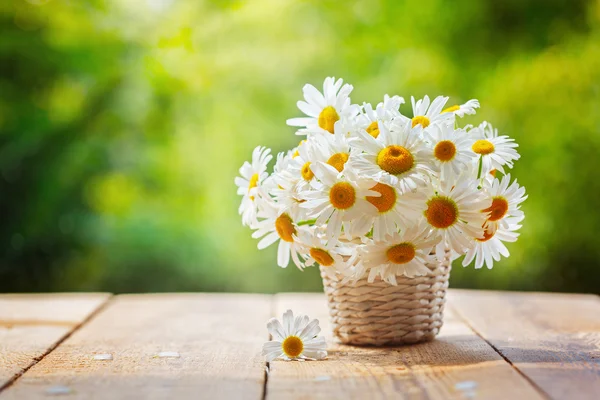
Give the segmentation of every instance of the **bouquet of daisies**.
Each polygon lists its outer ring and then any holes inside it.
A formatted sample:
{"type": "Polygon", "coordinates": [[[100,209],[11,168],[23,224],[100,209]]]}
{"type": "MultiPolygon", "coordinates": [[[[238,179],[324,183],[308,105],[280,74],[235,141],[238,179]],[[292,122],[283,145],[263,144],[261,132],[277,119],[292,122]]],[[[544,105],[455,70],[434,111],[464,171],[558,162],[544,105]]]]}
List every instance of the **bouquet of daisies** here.
{"type": "Polygon", "coordinates": [[[298,268],[319,264],[324,271],[351,281],[366,277],[370,282],[378,277],[392,284],[396,284],[396,276],[414,277],[429,274],[428,264],[440,262],[448,251],[453,259],[465,254],[464,267],[475,260],[475,268],[492,267],[493,263],[510,254],[503,242],[515,242],[524,215],[519,206],[526,199],[525,190],[506,172],[519,157],[515,140],[501,134],[488,123],[459,127],[458,119],[476,112],[480,102],[471,99],[464,104],[447,106],[448,97],[438,96],[432,102],[427,95],[419,101],[411,98],[412,118],[399,111],[404,102],[403,97],[386,95],[377,106],[352,104],[350,97],[353,87],[333,78],[325,78],[322,93],[309,83],[303,87],[304,100],[296,103],[306,117],[288,119],[287,124],[298,128],[296,135],[304,136],[297,147],[277,155],[272,175],[267,173],[267,165],[273,159],[269,149],[259,146],[253,151],[251,163],[245,161],[235,182],[242,199],[239,210],[243,224],[254,230],[253,238],[260,238],[257,248],[262,249],[278,242],[277,263],[285,268],[291,259],[298,268]]]}

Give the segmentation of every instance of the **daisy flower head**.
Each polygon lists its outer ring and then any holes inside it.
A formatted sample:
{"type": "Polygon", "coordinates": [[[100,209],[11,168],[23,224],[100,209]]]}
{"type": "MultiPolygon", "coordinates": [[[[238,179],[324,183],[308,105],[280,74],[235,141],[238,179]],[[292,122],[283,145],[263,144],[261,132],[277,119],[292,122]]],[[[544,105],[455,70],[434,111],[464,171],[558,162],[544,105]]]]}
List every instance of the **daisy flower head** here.
{"type": "Polygon", "coordinates": [[[368,281],[372,283],[378,275],[383,280],[393,285],[397,285],[396,276],[401,275],[411,277],[427,275],[430,271],[426,264],[434,261],[430,253],[440,240],[439,235],[432,234],[431,230],[428,225],[422,222],[399,233],[397,232],[389,236],[383,241],[374,241],[361,249],[360,257],[364,268],[368,273],[368,281]]]}
{"type": "Polygon", "coordinates": [[[268,164],[272,158],[271,150],[265,147],[259,146],[254,149],[252,155],[252,159],[251,163],[246,161],[239,170],[241,177],[235,177],[235,183],[238,187],[237,194],[243,196],[238,211],[242,218],[243,225],[252,227],[256,225],[257,221],[257,214],[259,205],[257,199],[257,192],[269,175],[266,171],[268,164]]]}
{"type": "Polygon", "coordinates": [[[295,265],[302,270],[303,264],[298,255],[299,248],[295,238],[299,231],[308,228],[297,225],[292,216],[272,201],[265,199],[264,206],[258,216],[263,219],[256,225],[256,231],[251,235],[255,239],[262,238],[257,246],[260,251],[278,241],[277,264],[284,269],[289,263],[290,255],[295,265]]]}
{"type": "Polygon", "coordinates": [[[270,319],[267,324],[267,328],[273,340],[265,343],[263,346],[262,355],[266,357],[266,361],[270,362],[278,358],[282,358],[286,360],[310,359],[315,360],[323,359],[327,357],[326,344],[324,337],[318,335],[321,330],[317,319],[310,320],[308,316],[304,315],[298,315],[295,319],[292,310],[288,310],[283,314],[282,323],[276,318],[270,319]]]}
{"type": "Polygon", "coordinates": [[[425,185],[429,176],[434,173],[436,168],[429,148],[422,138],[422,130],[421,126],[411,127],[409,123],[404,125],[393,123],[389,129],[383,124],[379,124],[380,134],[376,139],[365,132],[359,132],[360,140],[353,141],[352,145],[362,152],[350,161],[352,167],[363,175],[386,185],[398,187],[402,192],[415,191],[417,187],[425,185]]]}
{"type": "Polygon", "coordinates": [[[462,263],[466,267],[475,259],[475,268],[480,269],[485,264],[488,269],[492,269],[494,261],[498,261],[503,257],[509,257],[510,254],[503,242],[515,242],[520,234],[516,232],[522,227],[518,224],[523,220],[524,216],[518,217],[510,217],[505,219],[505,224],[493,230],[488,226],[485,227],[483,237],[473,239],[474,245],[468,249],[462,263]]]}
{"type": "Polygon", "coordinates": [[[486,217],[482,210],[489,207],[490,203],[478,188],[477,181],[466,175],[462,175],[455,180],[442,182],[439,187],[427,186],[427,198],[425,210],[423,214],[429,226],[441,239],[436,248],[436,255],[439,261],[444,258],[446,248],[456,253],[461,254],[473,245],[470,239],[483,237],[483,227],[486,217]]]}
{"type": "Polygon", "coordinates": [[[312,169],[319,181],[313,185],[314,190],[303,192],[303,198],[307,200],[300,206],[308,210],[308,216],[316,219],[316,225],[321,226],[326,225],[326,240],[338,240],[343,227],[345,233],[354,232],[351,221],[363,215],[375,215],[378,209],[366,200],[366,196],[379,196],[378,192],[369,190],[374,184],[372,180],[359,178],[350,167],[342,174],[329,164],[317,162],[312,169]]]}
{"type": "Polygon", "coordinates": [[[342,243],[335,240],[326,240],[325,236],[321,233],[319,229],[303,230],[296,239],[299,244],[299,252],[305,260],[305,266],[311,266],[317,264],[330,276],[341,275],[347,275],[351,266],[355,260],[356,256],[356,251],[354,251],[355,244],[348,242],[342,243]]]}
{"type": "Polygon", "coordinates": [[[399,96],[392,96],[384,95],[384,101],[379,103],[374,110],[370,103],[364,103],[362,108],[363,112],[357,117],[357,125],[362,129],[375,138],[376,138],[380,135],[379,123],[389,124],[391,120],[400,116],[399,108],[401,104],[404,104],[404,99],[399,96]]]}
{"type": "Polygon", "coordinates": [[[321,154],[319,158],[336,169],[339,173],[344,172],[346,164],[349,159],[352,152],[355,151],[350,145],[348,137],[338,128],[342,125],[336,125],[336,129],[334,135],[320,136],[314,138],[315,146],[319,149],[321,154]]]}
{"type": "Polygon", "coordinates": [[[519,185],[517,181],[510,183],[511,175],[504,175],[501,180],[495,179],[486,189],[486,193],[491,205],[481,211],[487,215],[486,228],[493,233],[498,227],[502,227],[508,229],[509,221],[515,218],[524,219],[524,212],[520,209],[521,203],[525,201],[528,197],[525,193],[525,188],[519,185]]]}
{"type": "Polygon", "coordinates": [[[433,160],[440,170],[440,179],[444,180],[458,175],[473,163],[475,156],[471,150],[472,141],[463,129],[454,129],[452,125],[448,123],[441,123],[435,125],[430,129],[424,132],[424,136],[431,146],[433,150],[433,160]]]}
{"type": "Polygon", "coordinates": [[[475,140],[472,146],[472,151],[481,158],[482,168],[482,173],[489,173],[493,168],[505,174],[504,166],[512,168],[515,160],[519,160],[520,156],[516,150],[519,144],[514,143],[514,139],[507,136],[498,136],[498,130],[493,128],[492,125],[485,121],[477,127],[470,130],[469,133],[474,135],[475,140]]]}
{"type": "Polygon", "coordinates": [[[480,107],[479,101],[475,99],[472,99],[461,105],[455,105],[445,108],[441,113],[452,113],[457,116],[462,118],[465,115],[473,115],[477,112],[474,110],[480,107]]]}
{"type": "Polygon", "coordinates": [[[316,179],[312,169],[314,163],[321,161],[325,162],[328,160],[322,148],[322,142],[321,138],[311,136],[301,142],[293,154],[289,164],[287,167],[287,171],[295,178],[300,190],[304,190],[310,187],[311,183],[316,179]]]}
{"type": "Polygon", "coordinates": [[[413,127],[420,126],[424,129],[428,128],[432,124],[448,120],[452,120],[455,116],[451,113],[442,113],[444,106],[449,98],[444,96],[438,96],[432,102],[427,95],[422,99],[415,101],[415,98],[411,96],[411,101],[413,114],[412,118],[402,116],[403,123],[407,123],[413,127]]]}
{"type": "Polygon", "coordinates": [[[334,133],[334,124],[341,119],[349,119],[354,118],[358,113],[360,108],[357,104],[352,104],[349,95],[353,89],[353,85],[344,84],[342,79],[335,80],[332,76],[325,79],[323,86],[323,93],[319,92],[314,86],[307,84],[304,86],[303,91],[305,101],[298,101],[297,106],[307,117],[296,118],[288,119],[287,124],[291,126],[303,127],[296,132],[300,135],[330,133],[334,133]]]}
{"type": "MultiPolygon", "coordinates": [[[[269,176],[268,191],[275,203],[276,203],[295,220],[299,220],[304,219],[305,210],[298,206],[304,201],[300,196],[298,183],[300,179],[289,171],[290,165],[292,161],[292,152],[288,152],[288,154],[278,153],[277,161],[274,167],[274,172],[269,176]]],[[[267,186],[266,181],[264,186],[267,186]]]]}
{"type": "Polygon", "coordinates": [[[377,213],[375,216],[369,215],[363,215],[353,224],[354,232],[368,232],[372,229],[372,236],[375,241],[384,241],[387,236],[396,233],[400,230],[413,225],[415,221],[421,219],[425,197],[424,192],[408,192],[402,193],[397,187],[378,182],[370,190],[378,192],[380,196],[367,196],[366,200],[372,204],[377,208],[377,213]]]}

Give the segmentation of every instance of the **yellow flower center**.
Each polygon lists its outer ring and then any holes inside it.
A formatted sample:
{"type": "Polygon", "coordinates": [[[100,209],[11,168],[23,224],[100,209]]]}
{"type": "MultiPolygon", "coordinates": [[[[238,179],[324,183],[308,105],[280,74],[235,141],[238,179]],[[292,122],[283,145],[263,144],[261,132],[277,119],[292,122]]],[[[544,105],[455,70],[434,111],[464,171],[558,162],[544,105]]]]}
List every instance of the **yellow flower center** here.
{"type": "Polygon", "coordinates": [[[301,174],[304,180],[309,181],[314,177],[314,174],[310,168],[310,162],[306,162],[302,167],[301,170],[301,174]]]}
{"type": "Polygon", "coordinates": [[[392,209],[396,203],[397,195],[395,189],[391,186],[380,183],[378,183],[370,189],[377,192],[382,195],[378,197],[374,196],[367,196],[366,199],[368,201],[376,207],[380,213],[386,212],[392,209]]]}
{"type": "Polygon", "coordinates": [[[476,238],[477,241],[481,242],[485,242],[491,239],[495,234],[495,232],[490,231],[487,229],[485,229],[483,234],[483,238],[476,238]]]}
{"type": "Polygon", "coordinates": [[[333,206],[337,209],[345,210],[351,207],[355,204],[356,198],[356,193],[354,187],[350,183],[346,182],[338,182],[331,187],[329,195],[330,201],[333,206]]]}
{"type": "Polygon", "coordinates": [[[429,224],[434,227],[440,229],[444,229],[453,225],[458,219],[458,208],[455,202],[451,198],[443,196],[435,196],[427,201],[427,208],[424,214],[429,224]]]}
{"type": "Polygon", "coordinates": [[[405,148],[405,147],[397,145],[390,145],[379,152],[376,160],[379,167],[390,174],[398,175],[411,169],[414,164],[414,158],[410,151],[405,148]]]}
{"type": "Polygon", "coordinates": [[[345,163],[347,162],[349,158],[349,154],[345,153],[338,153],[334,154],[328,159],[327,164],[328,164],[334,167],[338,172],[342,172],[344,168],[345,163]]]}
{"type": "Polygon", "coordinates": [[[257,187],[257,183],[259,178],[259,174],[257,173],[256,173],[252,175],[249,181],[249,185],[248,190],[249,192],[252,188],[257,187]]]}
{"type": "Polygon", "coordinates": [[[443,110],[441,113],[444,113],[457,111],[461,108],[460,107],[459,105],[453,105],[443,110]]]}
{"type": "Polygon", "coordinates": [[[415,256],[415,246],[411,243],[406,242],[394,246],[388,249],[386,253],[388,260],[396,264],[404,264],[410,262],[415,256]]]}
{"type": "Polygon", "coordinates": [[[297,232],[293,224],[291,217],[287,214],[282,214],[276,219],[275,223],[275,227],[278,234],[281,239],[287,242],[293,242],[293,236],[291,236],[297,232]]]}
{"type": "Polygon", "coordinates": [[[318,125],[323,129],[333,134],[334,132],[334,126],[335,122],[339,120],[340,118],[336,110],[333,106],[326,106],[321,112],[318,118],[318,125]]]}
{"type": "Polygon", "coordinates": [[[456,153],[456,149],[455,145],[452,141],[448,140],[444,140],[437,143],[434,149],[434,154],[437,159],[443,162],[449,161],[453,159],[456,153]]]}
{"type": "Polygon", "coordinates": [[[487,140],[477,140],[472,146],[472,150],[476,153],[478,154],[485,155],[492,153],[495,149],[494,144],[487,140]]]}
{"type": "Polygon", "coordinates": [[[372,137],[376,138],[379,136],[380,132],[377,121],[373,121],[366,129],[367,133],[371,135],[372,137]]]}
{"type": "Polygon", "coordinates": [[[299,337],[295,336],[287,336],[282,343],[282,350],[287,357],[291,358],[295,358],[301,355],[304,348],[303,342],[299,337]]]}
{"type": "Polygon", "coordinates": [[[318,248],[311,248],[309,252],[310,252],[310,256],[318,263],[323,266],[327,267],[332,265],[334,264],[334,260],[332,256],[326,251],[322,249],[318,248]]]}
{"type": "Polygon", "coordinates": [[[493,169],[489,172],[494,178],[496,175],[497,170],[496,169],[493,169]]]}
{"type": "Polygon", "coordinates": [[[508,210],[509,206],[508,201],[503,197],[499,196],[493,198],[491,206],[481,211],[490,214],[488,218],[489,221],[497,221],[503,218],[506,214],[508,210]]]}
{"type": "Polygon", "coordinates": [[[416,125],[422,124],[420,125],[424,128],[426,128],[430,125],[430,121],[428,117],[424,116],[416,116],[412,118],[412,125],[413,129],[416,125]]]}
{"type": "MultiPolygon", "coordinates": [[[[258,173],[256,173],[252,175],[249,181],[248,191],[249,193],[251,189],[258,186],[257,185],[257,184],[259,177],[258,173]]],[[[255,200],[254,196],[250,196],[250,198],[253,202],[254,198],[255,200]]]]}

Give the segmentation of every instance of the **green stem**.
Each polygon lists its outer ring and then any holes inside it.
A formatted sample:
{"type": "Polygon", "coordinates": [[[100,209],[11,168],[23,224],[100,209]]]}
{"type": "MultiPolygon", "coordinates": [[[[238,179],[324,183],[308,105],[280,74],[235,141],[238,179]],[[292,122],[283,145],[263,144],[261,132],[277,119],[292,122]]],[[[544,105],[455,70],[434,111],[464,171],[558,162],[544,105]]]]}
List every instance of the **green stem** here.
{"type": "Polygon", "coordinates": [[[479,165],[478,167],[478,171],[477,180],[479,180],[481,176],[482,168],[482,155],[480,155],[479,165]]]}
{"type": "Polygon", "coordinates": [[[297,226],[310,225],[312,225],[316,223],[316,219],[313,219],[309,220],[299,221],[297,224],[297,226]]]}

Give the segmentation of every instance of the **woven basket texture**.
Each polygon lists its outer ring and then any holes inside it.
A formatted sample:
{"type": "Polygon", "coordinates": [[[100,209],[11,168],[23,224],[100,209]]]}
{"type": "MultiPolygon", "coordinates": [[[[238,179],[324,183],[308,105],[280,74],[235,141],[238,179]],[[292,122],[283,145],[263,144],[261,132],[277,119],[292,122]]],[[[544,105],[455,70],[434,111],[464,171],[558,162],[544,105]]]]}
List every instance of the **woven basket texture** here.
{"type": "Polygon", "coordinates": [[[442,325],[443,312],[451,265],[448,252],[444,260],[435,264],[426,264],[431,273],[426,276],[408,278],[404,276],[396,276],[398,285],[394,286],[378,278],[370,284],[365,277],[354,283],[342,283],[340,278],[329,276],[321,266],[321,274],[329,308],[334,334],[343,344],[379,346],[409,344],[432,340],[438,333],[442,325]]]}

